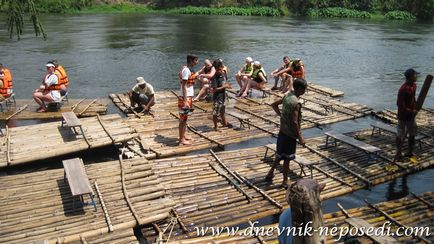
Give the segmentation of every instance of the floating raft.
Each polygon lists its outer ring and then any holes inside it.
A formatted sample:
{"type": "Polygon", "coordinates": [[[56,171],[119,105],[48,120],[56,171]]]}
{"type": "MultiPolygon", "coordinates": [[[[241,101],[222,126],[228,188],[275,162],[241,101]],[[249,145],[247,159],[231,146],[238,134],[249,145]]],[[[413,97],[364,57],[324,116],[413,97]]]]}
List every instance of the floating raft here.
{"type": "MultiPolygon", "coordinates": [[[[170,212],[174,203],[167,195],[158,177],[144,159],[122,161],[123,160],[87,165],[85,166],[95,197],[97,210],[92,206],[76,207],[72,209],[72,196],[67,182],[64,181],[64,169],[59,169],[0,177],[0,243],[29,243],[33,241],[49,241],[45,243],[67,243],[84,239],[90,243],[113,243],[117,241],[132,240],[131,229],[138,226],[164,219],[170,216],[170,212]]],[[[84,196],[85,201],[89,200],[88,196],[84,196]]]]}
{"type": "MultiPolygon", "coordinates": [[[[348,227],[348,223],[344,221],[349,219],[347,215],[353,218],[358,218],[367,222],[377,228],[381,227],[388,221],[392,223],[390,233],[394,233],[400,226],[430,228],[431,234],[434,221],[433,209],[434,196],[434,192],[429,192],[418,196],[413,194],[410,196],[396,200],[379,203],[375,205],[368,203],[366,207],[355,208],[342,211],[323,215],[325,226],[331,228],[335,226],[340,227],[348,227]]],[[[250,233],[248,230],[240,228],[238,235],[228,235],[226,232],[218,236],[212,236],[210,235],[202,237],[186,239],[179,239],[173,243],[183,244],[200,243],[277,243],[277,232],[278,224],[263,226],[265,230],[270,229],[274,229],[271,236],[263,235],[256,236],[254,235],[250,236],[240,235],[240,233],[250,233]]],[[[398,243],[404,243],[408,241],[410,243],[434,243],[434,235],[418,237],[409,235],[411,236],[402,236],[397,238],[398,243]]],[[[339,236],[327,236],[327,243],[345,243],[342,239],[338,242],[334,241],[339,236]]],[[[362,243],[373,243],[366,237],[356,237],[362,243]]]]}
{"type": "Polygon", "coordinates": [[[104,146],[118,143],[130,140],[137,136],[131,128],[121,119],[120,115],[115,114],[98,117],[85,118],[80,120],[84,132],[85,138],[78,129],[79,135],[72,133],[72,130],[66,127],[61,127],[61,122],[53,122],[34,125],[11,128],[6,129],[3,137],[0,137],[0,168],[58,156],[104,146]]]}
{"type": "Polygon", "coordinates": [[[98,114],[102,115],[107,113],[107,100],[87,99],[70,99],[69,102],[64,102],[63,106],[59,110],[55,112],[48,112],[40,113],[36,112],[38,105],[32,100],[17,100],[17,104],[9,107],[5,107],[3,112],[0,112],[0,120],[5,121],[13,119],[21,120],[28,119],[57,119],[62,118],[62,112],[70,112],[72,111],[76,113],[77,117],[90,117],[95,116],[98,114]]]}
{"type": "MultiPolygon", "coordinates": [[[[419,133],[427,137],[434,139],[434,109],[426,109],[422,108],[419,112],[416,117],[416,120],[418,128],[418,133],[419,133]]],[[[372,114],[379,119],[388,123],[391,123],[397,125],[398,123],[397,117],[397,113],[398,112],[387,109],[386,110],[374,112],[372,114]]]]}
{"type": "MultiPolygon", "coordinates": [[[[243,223],[248,219],[255,219],[271,215],[269,210],[280,211],[279,206],[287,207],[285,196],[286,190],[280,186],[282,180],[281,167],[278,167],[272,182],[265,181],[265,177],[273,162],[273,153],[269,148],[268,155],[264,160],[266,146],[246,149],[196,155],[164,159],[158,159],[151,162],[157,175],[163,179],[165,187],[178,204],[175,208],[187,229],[174,228],[175,236],[192,237],[196,232],[194,228],[204,226],[230,226],[243,223]],[[217,165],[217,171],[227,176],[225,181],[217,182],[205,172],[212,172],[211,165],[217,165]],[[259,204],[256,200],[248,203],[246,194],[262,201],[264,205],[259,204]],[[231,188],[236,197],[231,199],[231,195],[225,195],[231,188]],[[224,193],[219,191],[225,189],[224,193]]],[[[370,129],[350,134],[366,143],[379,147],[383,151],[378,159],[374,160],[370,159],[363,151],[341,144],[334,148],[322,149],[320,145],[325,142],[325,137],[321,136],[307,140],[308,148],[299,147],[296,154],[318,164],[313,166],[313,178],[320,183],[326,183],[326,187],[320,196],[323,200],[332,198],[383,183],[414,172],[428,168],[434,165],[434,147],[423,144],[421,149],[417,148],[415,152],[418,156],[419,163],[414,163],[409,160],[398,164],[393,164],[390,159],[395,152],[393,144],[395,137],[387,134],[371,135],[370,129]]],[[[300,178],[301,171],[298,164],[291,162],[289,176],[292,182],[300,178]]],[[[144,229],[144,235],[152,239],[159,234],[152,228],[144,229]]],[[[168,224],[160,223],[163,228],[168,224]]]]}

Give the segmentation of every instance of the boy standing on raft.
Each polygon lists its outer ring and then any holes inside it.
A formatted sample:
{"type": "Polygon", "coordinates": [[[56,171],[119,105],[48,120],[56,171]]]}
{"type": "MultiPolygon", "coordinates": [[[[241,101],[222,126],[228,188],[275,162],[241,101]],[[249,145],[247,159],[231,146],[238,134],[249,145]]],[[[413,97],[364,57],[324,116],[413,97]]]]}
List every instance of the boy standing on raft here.
{"type": "Polygon", "coordinates": [[[211,87],[213,95],[213,116],[214,130],[218,132],[218,125],[217,127],[218,119],[218,115],[220,115],[223,126],[228,127],[231,125],[226,121],[225,114],[226,90],[226,88],[231,88],[230,84],[226,82],[226,75],[225,75],[223,62],[218,59],[213,62],[214,69],[215,67],[216,72],[214,76],[211,81],[211,87]]]}
{"type": "Polygon", "coordinates": [[[289,162],[295,158],[297,139],[301,145],[305,144],[303,136],[301,132],[301,104],[298,98],[305,93],[307,87],[307,83],[303,78],[298,78],[294,80],[293,88],[294,86],[294,91],[286,94],[283,98],[278,100],[271,104],[273,109],[280,117],[280,129],[277,140],[276,158],[272,166],[265,179],[270,182],[273,178],[274,169],[278,166],[280,161],[284,159],[283,170],[283,177],[282,186],[287,188],[288,184],[289,162]],[[280,104],[282,104],[282,112],[278,109],[280,104]]]}
{"type": "Polygon", "coordinates": [[[181,81],[180,91],[180,95],[178,100],[179,116],[179,144],[186,145],[191,144],[192,137],[186,136],[186,132],[188,115],[191,114],[193,105],[194,87],[193,87],[196,77],[196,73],[191,69],[198,64],[198,57],[190,53],[187,57],[187,65],[184,66],[178,74],[181,81]]]}

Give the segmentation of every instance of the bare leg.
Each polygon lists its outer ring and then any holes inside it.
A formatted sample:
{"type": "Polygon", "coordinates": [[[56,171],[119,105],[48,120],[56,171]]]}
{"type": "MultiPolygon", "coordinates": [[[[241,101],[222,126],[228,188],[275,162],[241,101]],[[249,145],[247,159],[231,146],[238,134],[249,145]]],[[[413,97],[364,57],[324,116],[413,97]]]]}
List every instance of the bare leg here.
{"type": "Polygon", "coordinates": [[[203,81],[203,85],[197,96],[195,97],[193,101],[196,101],[200,100],[203,96],[207,94],[209,89],[209,80],[205,78],[203,81]]]}
{"type": "Polygon", "coordinates": [[[185,120],[180,119],[179,124],[179,144],[187,145],[192,144],[187,140],[185,139],[186,127],[186,125],[187,121],[185,120]]]}
{"type": "Polygon", "coordinates": [[[396,143],[397,149],[394,160],[393,160],[394,162],[399,161],[403,160],[402,159],[402,141],[400,137],[396,137],[396,143]]]}
{"type": "Polygon", "coordinates": [[[242,78],[240,74],[239,73],[235,75],[236,79],[236,80],[238,84],[240,89],[243,87],[242,78]]]}
{"type": "Polygon", "coordinates": [[[218,116],[217,115],[213,115],[213,119],[214,129],[216,131],[218,131],[218,124],[217,126],[218,122],[218,116]]]}
{"type": "Polygon", "coordinates": [[[290,160],[286,159],[285,158],[283,165],[283,170],[282,175],[283,173],[283,178],[282,185],[285,186],[286,186],[288,181],[289,165],[290,160]]]}
{"type": "Polygon", "coordinates": [[[266,180],[271,181],[274,175],[273,174],[275,169],[279,164],[281,159],[277,157],[276,157],[274,162],[269,171],[267,174],[266,178],[265,178],[266,180]]]}

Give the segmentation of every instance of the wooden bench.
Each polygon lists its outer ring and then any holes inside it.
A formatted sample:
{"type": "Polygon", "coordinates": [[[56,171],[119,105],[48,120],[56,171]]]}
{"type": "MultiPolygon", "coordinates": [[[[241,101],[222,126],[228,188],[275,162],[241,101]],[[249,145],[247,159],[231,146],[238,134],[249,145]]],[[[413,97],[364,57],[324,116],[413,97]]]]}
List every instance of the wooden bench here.
{"type": "Polygon", "coordinates": [[[17,105],[16,104],[15,95],[14,93],[11,93],[9,97],[5,98],[5,100],[1,101],[0,104],[0,111],[3,111],[3,105],[5,105],[7,107],[13,104],[17,105]]]}
{"type": "Polygon", "coordinates": [[[265,98],[267,97],[267,93],[270,93],[271,89],[269,88],[260,89],[256,88],[250,88],[248,92],[249,92],[249,96],[251,97],[253,93],[253,89],[257,90],[261,92],[262,92],[262,94],[261,98],[265,98]]]}
{"type": "Polygon", "coordinates": [[[347,144],[354,147],[362,150],[366,153],[368,154],[368,158],[372,160],[372,156],[377,156],[381,149],[353,138],[334,131],[331,131],[323,133],[326,135],[326,141],[325,148],[328,148],[330,143],[334,144],[333,145],[333,146],[337,146],[337,142],[339,141],[347,144]],[[333,142],[329,142],[329,138],[333,138],[333,142]]]}
{"type": "MultiPolygon", "coordinates": [[[[371,124],[372,127],[372,131],[371,135],[372,135],[376,134],[376,130],[378,135],[380,135],[382,131],[385,131],[390,133],[394,135],[397,135],[397,128],[393,126],[382,123],[375,123],[371,124]]],[[[417,141],[419,145],[420,149],[422,149],[422,144],[421,140],[426,137],[420,135],[416,135],[418,136],[415,136],[415,141],[417,141]]]]}
{"type": "Polygon", "coordinates": [[[84,135],[84,130],[83,132],[82,126],[80,121],[77,117],[74,112],[63,112],[62,115],[63,118],[61,123],[61,127],[63,127],[65,125],[70,129],[72,129],[76,135],[77,134],[78,134],[76,129],[77,127],[80,128],[81,133],[84,135]]]}
{"type": "Polygon", "coordinates": [[[316,99],[309,99],[304,97],[300,98],[303,100],[303,106],[306,102],[310,102],[316,104],[317,104],[324,109],[326,113],[332,113],[334,112],[332,104],[316,99]]]}
{"type": "MultiPolygon", "coordinates": [[[[304,172],[304,167],[308,168],[310,171],[310,177],[313,178],[313,166],[317,164],[316,162],[313,162],[303,157],[299,156],[296,155],[295,159],[293,161],[299,165],[300,167],[300,175],[301,177],[303,173],[306,177],[307,175],[305,171],[304,172]]],[[[267,144],[266,146],[265,144],[266,150],[264,156],[264,161],[267,157],[268,153],[269,150],[274,152],[275,153],[270,156],[271,158],[276,152],[276,144],[267,144]]]]}
{"type": "Polygon", "coordinates": [[[89,205],[93,205],[97,211],[96,204],[94,200],[94,196],[92,188],[91,188],[89,180],[84,167],[83,161],[79,158],[74,158],[72,159],[64,160],[62,161],[64,169],[64,181],[67,181],[73,197],[73,211],[75,208],[75,201],[78,196],[81,202],[82,206],[89,205]],[[84,202],[83,195],[89,195],[90,199],[90,203],[84,202]]]}
{"type": "Polygon", "coordinates": [[[244,127],[248,127],[246,128],[250,129],[250,117],[234,111],[226,111],[226,115],[227,114],[234,117],[238,119],[240,123],[240,128],[244,127]]]}
{"type": "MultiPolygon", "coordinates": [[[[351,226],[360,230],[362,228],[366,230],[369,228],[374,228],[376,227],[362,219],[351,217],[353,218],[349,218],[345,219],[345,222],[349,224],[351,226]]],[[[390,236],[365,235],[367,234],[364,235],[375,243],[386,244],[396,244],[400,243],[398,240],[390,236]]]]}

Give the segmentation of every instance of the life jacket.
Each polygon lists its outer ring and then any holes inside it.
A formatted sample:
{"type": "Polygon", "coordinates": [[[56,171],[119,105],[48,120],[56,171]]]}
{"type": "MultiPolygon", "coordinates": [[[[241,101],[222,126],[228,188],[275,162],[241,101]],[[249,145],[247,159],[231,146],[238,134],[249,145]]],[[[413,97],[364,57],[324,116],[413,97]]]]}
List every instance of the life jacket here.
{"type": "Polygon", "coordinates": [[[266,80],[267,80],[266,73],[262,66],[260,69],[258,69],[254,70],[251,76],[252,79],[259,83],[262,82],[262,81],[259,76],[259,73],[262,73],[265,79],[266,80]]]}
{"type": "MultiPolygon", "coordinates": [[[[44,81],[48,79],[51,75],[56,75],[58,79],[58,83],[59,83],[61,79],[60,74],[59,72],[53,72],[55,73],[48,74],[45,76],[44,81]]],[[[59,85],[57,84],[53,84],[53,85],[46,87],[45,86],[45,90],[60,90],[59,85]]]]}
{"type": "Polygon", "coordinates": [[[59,81],[59,85],[65,85],[67,88],[69,85],[69,80],[67,74],[65,70],[62,66],[59,65],[56,69],[55,71],[60,73],[60,74],[61,79],[59,81]]]}
{"type": "Polygon", "coordinates": [[[9,89],[12,89],[13,87],[12,75],[9,69],[5,68],[3,68],[3,75],[4,75],[2,79],[3,81],[3,88],[0,88],[0,94],[4,96],[8,95],[9,89]]]}
{"type": "Polygon", "coordinates": [[[293,77],[294,78],[304,78],[304,67],[302,66],[298,66],[300,67],[293,67],[292,71],[291,69],[291,74],[293,77]]]}
{"type": "Polygon", "coordinates": [[[189,86],[193,85],[197,77],[196,73],[195,73],[189,68],[187,66],[183,66],[181,70],[178,73],[179,78],[182,83],[183,78],[182,80],[182,70],[186,67],[190,70],[191,73],[187,81],[187,85],[189,86]]]}
{"type": "Polygon", "coordinates": [[[253,69],[253,65],[248,66],[247,63],[244,67],[244,73],[250,73],[253,69]]]}

